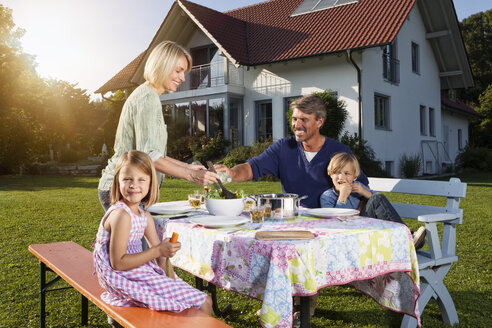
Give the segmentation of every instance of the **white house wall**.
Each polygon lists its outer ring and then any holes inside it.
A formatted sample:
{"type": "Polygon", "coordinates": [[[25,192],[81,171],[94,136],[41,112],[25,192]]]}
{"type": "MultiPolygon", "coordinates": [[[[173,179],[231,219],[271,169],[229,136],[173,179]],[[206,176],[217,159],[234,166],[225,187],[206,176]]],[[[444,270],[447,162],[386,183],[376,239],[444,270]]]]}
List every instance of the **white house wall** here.
{"type": "Polygon", "coordinates": [[[362,57],[363,126],[363,136],[374,150],[378,159],[384,163],[388,161],[393,163],[392,175],[399,176],[399,159],[403,154],[412,155],[420,153],[421,140],[437,140],[441,135],[441,107],[439,71],[431,47],[425,36],[426,32],[417,7],[414,7],[399,33],[396,40],[397,52],[396,57],[400,62],[399,66],[400,80],[399,84],[394,84],[384,81],[382,74],[382,58],[383,50],[379,47],[365,50],[362,57]],[[375,129],[374,108],[374,93],[377,93],[390,97],[390,130],[375,129]],[[435,137],[430,136],[427,131],[427,136],[422,136],[420,132],[420,106],[425,106],[427,110],[427,124],[428,122],[428,108],[435,108],[435,137]],[[420,74],[412,73],[411,45],[412,41],[419,45],[420,74]]]}
{"type": "Polygon", "coordinates": [[[461,135],[462,147],[466,146],[468,142],[468,123],[467,119],[463,115],[453,112],[443,111],[442,116],[442,134],[439,135],[442,139],[452,161],[454,162],[456,157],[460,151],[458,140],[458,130],[462,131],[461,135]],[[447,129],[447,141],[445,134],[447,129]]]}
{"type": "Polygon", "coordinates": [[[357,90],[353,88],[357,80],[356,70],[347,62],[345,54],[311,58],[255,67],[246,70],[244,75],[245,91],[244,99],[245,121],[245,143],[248,144],[256,141],[255,116],[255,105],[256,101],[272,100],[273,139],[279,139],[284,137],[284,125],[285,119],[284,98],[294,96],[307,95],[315,91],[321,91],[329,89],[338,93],[340,99],[345,101],[349,115],[346,126],[350,129],[356,129],[358,121],[357,90]]]}

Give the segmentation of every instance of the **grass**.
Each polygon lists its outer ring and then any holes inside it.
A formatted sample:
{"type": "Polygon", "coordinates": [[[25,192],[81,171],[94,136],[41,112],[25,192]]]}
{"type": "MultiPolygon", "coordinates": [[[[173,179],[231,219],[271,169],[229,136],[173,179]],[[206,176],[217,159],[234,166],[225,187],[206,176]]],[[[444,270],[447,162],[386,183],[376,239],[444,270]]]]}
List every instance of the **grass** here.
{"type": "MultiPolygon", "coordinates": [[[[98,202],[97,189],[98,178],[88,177],[46,176],[0,176],[0,294],[2,298],[0,305],[0,327],[39,327],[38,305],[39,271],[37,259],[27,251],[28,244],[72,240],[89,249],[94,239],[103,211],[98,202]]],[[[464,210],[464,224],[458,227],[457,250],[459,261],[454,264],[445,281],[456,306],[460,322],[456,327],[492,327],[492,247],[491,243],[492,227],[492,174],[470,174],[460,178],[468,184],[467,196],[460,205],[464,210]]],[[[311,327],[399,327],[402,315],[378,306],[373,300],[349,286],[335,286],[321,290],[317,309],[311,327]]],[[[80,297],[76,291],[68,290],[47,294],[47,327],[80,327],[80,297]]],[[[219,306],[233,303],[233,311],[223,320],[234,327],[260,327],[255,311],[261,307],[259,302],[237,294],[219,289],[219,306]]],[[[161,201],[185,199],[187,194],[198,187],[190,183],[168,178],[161,189],[161,201]]],[[[247,193],[280,192],[280,184],[276,182],[249,182],[240,184],[228,184],[229,189],[242,189],[247,193]]],[[[431,300],[422,315],[423,327],[448,327],[442,323],[439,309],[435,301],[431,300]]],[[[91,303],[89,310],[89,327],[109,327],[104,313],[91,303]]],[[[405,201],[444,205],[442,200],[429,197],[405,197],[405,201]]],[[[181,276],[190,283],[194,280],[186,273],[180,272],[181,276]]],[[[416,225],[412,220],[409,225],[416,225]]]]}

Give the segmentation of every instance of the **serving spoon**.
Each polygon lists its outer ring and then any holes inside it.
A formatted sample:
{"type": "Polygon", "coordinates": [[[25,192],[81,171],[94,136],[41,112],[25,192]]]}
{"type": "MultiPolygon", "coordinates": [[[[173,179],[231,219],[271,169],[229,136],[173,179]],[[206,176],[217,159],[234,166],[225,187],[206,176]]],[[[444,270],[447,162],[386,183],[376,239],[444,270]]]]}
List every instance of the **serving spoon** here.
{"type": "MultiPolygon", "coordinates": [[[[218,179],[217,182],[219,184],[220,188],[222,191],[221,195],[226,199],[237,199],[237,198],[236,194],[232,192],[225,188],[220,179],[218,179]]],[[[217,173],[211,161],[207,161],[207,166],[208,164],[209,171],[216,173],[217,173]]],[[[214,184],[215,188],[218,189],[215,183],[214,184]]]]}

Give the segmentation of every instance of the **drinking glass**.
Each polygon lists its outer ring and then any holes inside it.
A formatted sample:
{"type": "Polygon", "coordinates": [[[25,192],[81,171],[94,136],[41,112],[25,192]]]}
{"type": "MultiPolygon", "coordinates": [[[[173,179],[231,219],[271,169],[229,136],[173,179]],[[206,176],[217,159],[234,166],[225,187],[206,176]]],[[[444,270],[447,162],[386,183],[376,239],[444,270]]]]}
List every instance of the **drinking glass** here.
{"type": "Polygon", "coordinates": [[[199,190],[195,190],[194,194],[197,195],[200,200],[200,203],[201,205],[205,203],[205,201],[206,193],[203,191],[199,190]]]}
{"type": "Polygon", "coordinates": [[[264,206],[264,210],[265,214],[264,217],[266,218],[270,218],[272,215],[272,205],[269,203],[265,203],[264,206]]]}
{"type": "Polygon", "coordinates": [[[250,210],[251,206],[255,205],[254,204],[254,200],[250,199],[248,199],[247,201],[246,199],[244,211],[245,210],[247,211],[250,210]]]}
{"type": "Polygon", "coordinates": [[[200,196],[199,194],[190,194],[188,195],[188,199],[190,206],[191,206],[198,209],[199,208],[201,207],[200,196]]]}
{"type": "Polygon", "coordinates": [[[250,214],[251,222],[255,223],[259,223],[263,222],[265,215],[265,210],[264,206],[260,205],[251,205],[250,208],[250,214]]]}

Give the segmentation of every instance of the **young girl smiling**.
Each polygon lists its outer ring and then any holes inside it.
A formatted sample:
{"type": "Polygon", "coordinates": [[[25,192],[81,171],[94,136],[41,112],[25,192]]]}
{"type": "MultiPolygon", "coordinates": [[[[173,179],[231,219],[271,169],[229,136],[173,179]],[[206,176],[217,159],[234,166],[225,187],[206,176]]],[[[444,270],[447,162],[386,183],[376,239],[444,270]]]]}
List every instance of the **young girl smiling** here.
{"type": "Polygon", "coordinates": [[[171,243],[168,238],[160,241],[155,228],[152,216],[140,206],[142,204],[148,207],[156,202],[159,197],[158,184],[154,167],[150,157],[142,152],[133,150],[123,154],[117,163],[111,193],[111,206],[102,218],[94,245],[94,266],[100,285],[107,290],[100,296],[108,304],[120,306],[136,306],[147,307],[154,310],[162,310],[178,312],[188,308],[195,307],[208,314],[211,314],[212,302],[209,296],[187,284],[174,274],[171,263],[167,259],[173,257],[181,247],[181,243],[171,243]],[[146,238],[150,248],[142,250],[142,237],[146,238]]]}

